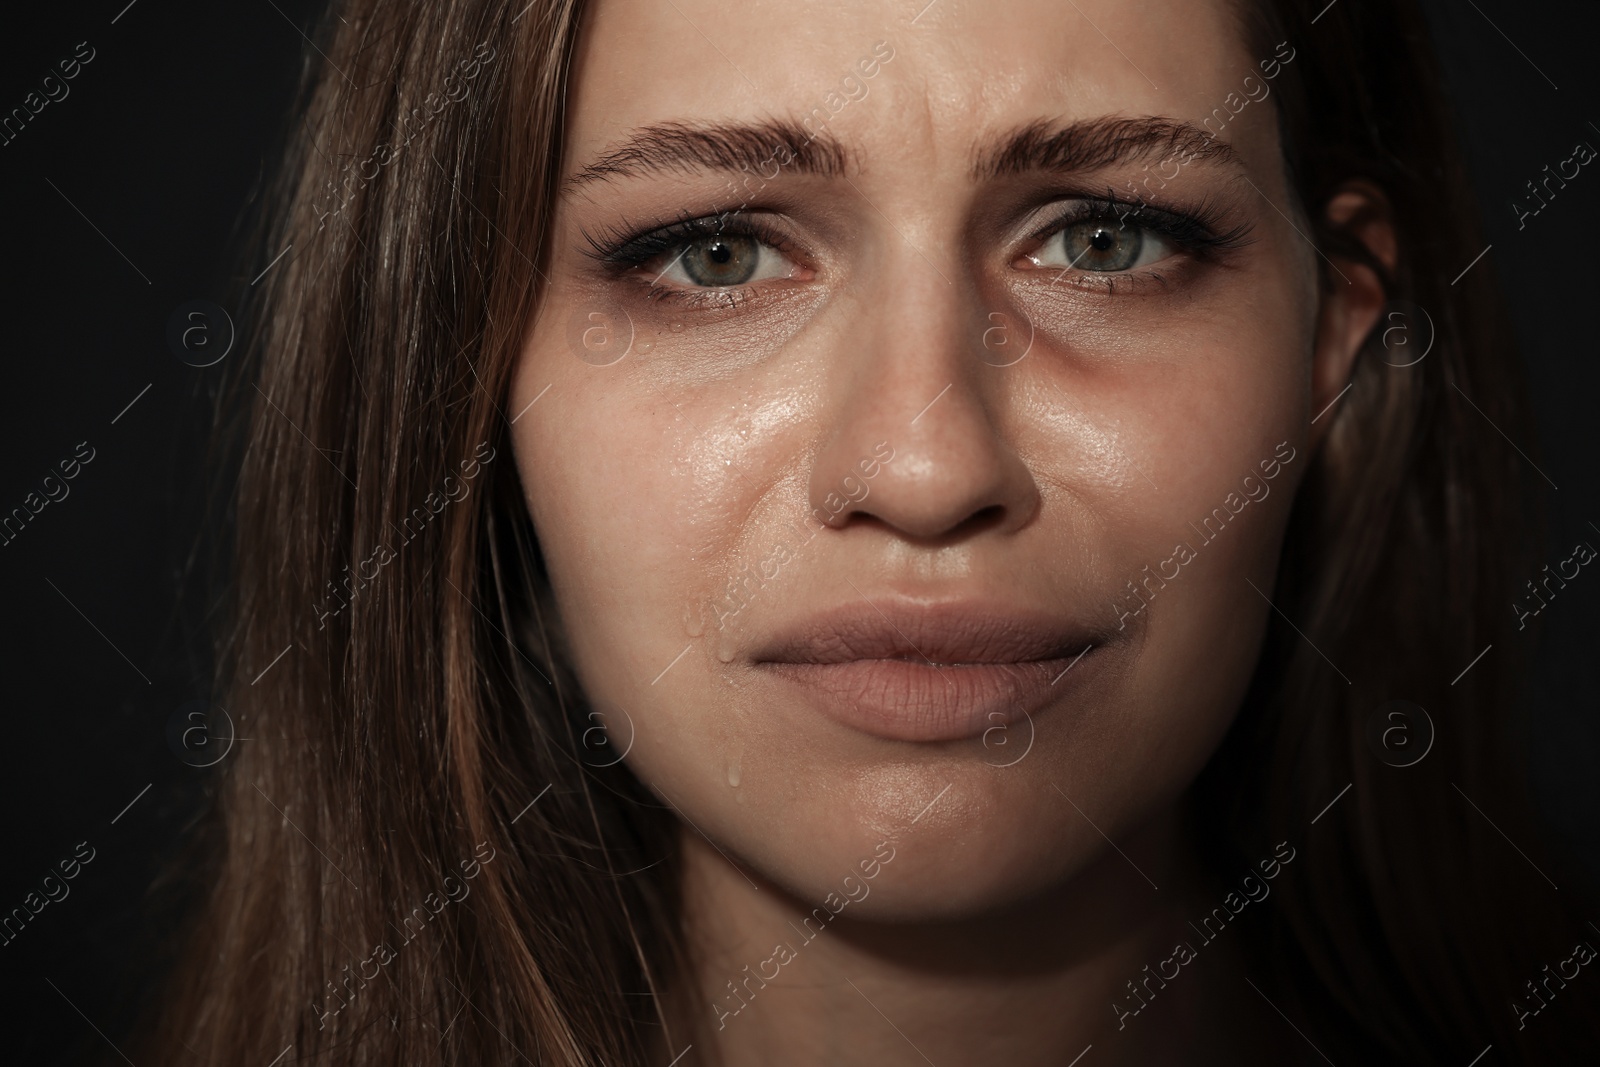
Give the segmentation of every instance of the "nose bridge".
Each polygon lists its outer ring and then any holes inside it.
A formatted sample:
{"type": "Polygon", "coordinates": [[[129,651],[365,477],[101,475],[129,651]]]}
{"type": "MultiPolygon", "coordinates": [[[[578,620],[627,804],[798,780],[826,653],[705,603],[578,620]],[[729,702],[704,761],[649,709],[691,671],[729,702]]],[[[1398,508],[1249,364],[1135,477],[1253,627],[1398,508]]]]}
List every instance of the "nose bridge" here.
{"type": "Polygon", "coordinates": [[[1013,526],[1026,522],[1037,508],[1037,490],[1030,473],[1004,437],[1006,389],[980,372],[1003,375],[981,357],[988,320],[976,287],[958,262],[932,260],[901,237],[896,248],[855,284],[855,321],[837,335],[838,350],[829,354],[829,384],[824,441],[811,476],[811,505],[836,528],[870,517],[912,539],[940,539],[981,513],[992,525],[1013,526]]]}
{"type": "Polygon", "coordinates": [[[864,400],[876,396],[885,422],[903,427],[902,433],[915,432],[925,408],[939,392],[952,387],[966,375],[967,336],[978,313],[975,295],[962,277],[932,264],[903,241],[903,252],[890,258],[883,277],[867,281],[863,288],[864,323],[860,334],[868,343],[859,354],[858,373],[862,375],[864,400]]]}

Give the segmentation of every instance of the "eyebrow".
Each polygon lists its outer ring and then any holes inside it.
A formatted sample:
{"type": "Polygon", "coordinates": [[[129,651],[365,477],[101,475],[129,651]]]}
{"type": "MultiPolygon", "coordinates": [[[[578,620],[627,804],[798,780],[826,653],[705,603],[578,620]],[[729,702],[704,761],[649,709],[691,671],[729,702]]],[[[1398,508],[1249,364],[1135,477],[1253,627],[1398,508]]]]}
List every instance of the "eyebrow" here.
{"type": "Polygon", "coordinates": [[[754,123],[664,123],[644,127],[566,180],[568,188],[608,179],[700,170],[756,171],[776,165],[787,171],[833,177],[844,175],[850,160],[846,148],[824,131],[811,133],[793,120],[768,120],[754,123]]]}
{"type": "Polygon", "coordinates": [[[1192,123],[1156,117],[1116,117],[1065,124],[1039,120],[1021,127],[991,148],[975,155],[973,177],[992,179],[1035,171],[1080,172],[1147,159],[1165,160],[1176,156],[1215,162],[1244,170],[1244,162],[1232,146],[1192,123]]]}
{"type": "MultiPolygon", "coordinates": [[[[766,178],[763,169],[778,166],[782,170],[828,177],[843,176],[851,164],[851,155],[843,145],[824,131],[813,133],[794,121],[775,119],[751,123],[662,123],[643,127],[565,180],[569,190],[598,181],[704,170],[750,171],[766,178]]],[[[1178,155],[1244,169],[1237,151],[1194,123],[1156,117],[1110,117],[1070,123],[1037,120],[1021,127],[974,155],[973,178],[992,179],[1036,171],[1081,172],[1147,159],[1166,159],[1178,155]]]]}

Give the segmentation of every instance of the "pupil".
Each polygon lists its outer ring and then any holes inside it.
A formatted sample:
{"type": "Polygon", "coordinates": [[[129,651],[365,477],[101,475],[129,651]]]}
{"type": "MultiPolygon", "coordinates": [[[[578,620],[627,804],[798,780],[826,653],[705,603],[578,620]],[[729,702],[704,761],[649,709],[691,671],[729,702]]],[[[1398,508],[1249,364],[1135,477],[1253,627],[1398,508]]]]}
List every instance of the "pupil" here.
{"type": "Polygon", "coordinates": [[[1141,231],[1136,227],[1130,231],[1098,220],[1093,220],[1075,224],[1063,233],[1064,250],[1069,260],[1069,265],[1086,271],[1119,272],[1132,268],[1139,260],[1143,242],[1141,231]]]}
{"type": "Polygon", "coordinates": [[[760,258],[758,242],[742,235],[699,238],[688,248],[682,258],[683,267],[693,284],[710,287],[723,287],[743,284],[756,273],[760,258]]]}

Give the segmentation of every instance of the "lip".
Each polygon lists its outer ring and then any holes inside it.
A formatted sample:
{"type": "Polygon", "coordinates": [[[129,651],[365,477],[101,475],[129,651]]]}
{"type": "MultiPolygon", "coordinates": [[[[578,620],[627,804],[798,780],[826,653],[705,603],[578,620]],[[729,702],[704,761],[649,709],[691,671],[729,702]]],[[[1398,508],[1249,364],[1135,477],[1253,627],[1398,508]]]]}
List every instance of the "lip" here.
{"type": "Polygon", "coordinates": [[[998,608],[973,601],[917,602],[899,598],[880,599],[825,611],[777,634],[751,656],[757,669],[803,691],[820,711],[845,725],[885,739],[930,742],[971,738],[1029,716],[1081,684],[1109,636],[1092,627],[1040,612],[998,608]]]}

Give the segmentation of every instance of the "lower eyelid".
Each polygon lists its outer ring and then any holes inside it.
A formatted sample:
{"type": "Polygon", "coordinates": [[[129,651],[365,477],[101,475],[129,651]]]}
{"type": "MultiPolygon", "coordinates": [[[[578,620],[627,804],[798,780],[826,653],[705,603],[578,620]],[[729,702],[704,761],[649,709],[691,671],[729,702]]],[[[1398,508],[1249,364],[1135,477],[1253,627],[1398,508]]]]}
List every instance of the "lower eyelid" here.
{"type": "Polygon", "coordinates": [[[1189,277],[1188,272],[1200,265],[1190,257],[1185,257],[1180,249],[1178,253],[1142,266],[1120,271],[1096,271],[1053,264],[1038,264],[1030,262],[1026,256],[1015,257],[1010,265],[1014,282],[1029,292],[1047,292],[1101,294],[1114,290],[1142,292],[1148,289],[1165,290],[1177,279],[1189,277]]]}
{"type": "Polygon", "coordinates": [[[639,280],[645,287],[643,298],[647,303],[672,306],[693,312],[727,311],[757,301],[783,299],[786,279],[775,279],[726,287],[685,286],[650,283],[649,278],[644,278],[639,280]]]}
{"type": "Polygon", "coordinates": [[[647,292],[646,299],[664,304],[668,303],[690,310],[731,310],[744,305],[753,297],[745,288],[663,287],[655,285],[647,292]]]}

